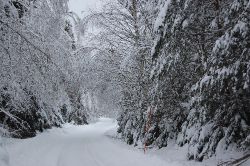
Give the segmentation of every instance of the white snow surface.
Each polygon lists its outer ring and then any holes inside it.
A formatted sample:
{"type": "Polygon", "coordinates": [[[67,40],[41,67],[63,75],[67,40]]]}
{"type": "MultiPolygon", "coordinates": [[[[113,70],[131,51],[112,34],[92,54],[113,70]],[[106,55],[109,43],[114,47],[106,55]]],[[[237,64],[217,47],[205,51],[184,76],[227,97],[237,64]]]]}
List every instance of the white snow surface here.
{"type": "Polygon", "coordinates": [[[41,133],[37,137],[22,140],[18,139],[10,139],[5,144],[5,148],[8,155],[8,160],[5,166],[191,166],[212,165],[216,163],[202,163],[191,161],[187,161],[185,157],[185,150],[180,150],[177,146],[170,147],[171,151],[164,149],[160,150],[154,149],[149,150],[145,155],[141,149],[126,145],[124,142],[115,138],[117,126],[116,121],[108,118],[101,118],[97,121],[89,125],[80,126],[76,126],[69,124],[66,125],[62,128],[54,128],[41,133]]]}

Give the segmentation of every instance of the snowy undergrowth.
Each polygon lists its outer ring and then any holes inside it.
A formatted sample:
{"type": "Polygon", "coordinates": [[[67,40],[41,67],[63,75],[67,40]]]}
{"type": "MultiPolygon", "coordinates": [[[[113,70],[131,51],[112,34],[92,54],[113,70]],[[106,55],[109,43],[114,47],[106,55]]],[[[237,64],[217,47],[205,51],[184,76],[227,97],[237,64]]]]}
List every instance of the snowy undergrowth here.
{"type": "MultiPolygon", "coordinates": [[[[147,148],[146,153],[146,155],[159,157],[163,160],[173,165],[177,165],[181,163],[183,165],[202,166],[200,165],[212,166],[221,165],[225,166],[228,165],[223,163],[232,162],[242,157],[247,155],[248,154],[241,151],[237,151],[235,147],[231,146],[226,150],[224,150],[221,146],[224,144],[222,143],[219,144],[216,150],[216,155],[212,156],[211,158],[205,159],[201,162],[195,161],[188,161],[187,159],[187,155],[190,150],[190,145],[186,144],[182,147],[178,146],[175,141],[169,141],[167,147],[164,147],[160,149],[155,147],[147,148]]],[[[126,147],[128,148],[126,143],[123,141],[123,137],[119,134],[113,129],[106,132],[106,134],[108,137],[113,139],[115,143],[121,144],[126,147]]],[[[144,143],[140,141],[138,141],[136,146],[130,146],[129,148],[136,150],[142,153],[143,153],[144,149],[144,143]]],[[[248,166],[250,163],[250,158],[243,163],[242,164],[241,166],[248,166]]],[[[207,133],[206,134],[204,130],[203,136],[204,136],[209,133],[207,133]]]]}

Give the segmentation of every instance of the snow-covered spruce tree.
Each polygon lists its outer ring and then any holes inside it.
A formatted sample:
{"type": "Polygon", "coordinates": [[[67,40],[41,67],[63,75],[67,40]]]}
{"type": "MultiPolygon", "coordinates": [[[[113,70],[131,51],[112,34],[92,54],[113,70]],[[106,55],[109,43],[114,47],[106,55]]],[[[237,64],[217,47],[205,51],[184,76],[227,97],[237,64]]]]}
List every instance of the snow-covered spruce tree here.
{"type": "Polygon", "coordinates": [[[208,58],[205,73],[193,88],[193,97],[191,101],[191,110],[186,121],[183,125],[184,136],[183,141],[189,143],[189,149],[188,158],[200,160],[211,156],[222,150],[226,150],[232,148],[237,148],[245,150],[249,150],[250,121],[250,107],[249,103],[250,95],[249,82],[250,70],[249,66],[250,58],[250,50],[249,46],[250,40],[250,1],[230,1],[232,2],[220,3],[220,13],[216,19],[221,19],[214,24],[219,28],[221,35],[214,44],[212,52],[208,58]]]}
{"type": "MultiPolygon", "coordinates": [[[[221,145],[226,144],[221,139],[225,136],[233,140],[225,141],[228,144],[238,143],[239,148],[249,134],[249,129],[247,121],[249,121],[248,110],[244,108],[249,106],[244,101],[247,95],[240,99],[237,95],[230,99],[228,93],[235,93],[233,89],[237,87],[235,83],[229,84],[225,83],[229,80],[234,80],[234,77],[242,77],[244,76],[232,75],[232,73],[237,73],[234,68],[229,69],[231,73],[226,69],[231,68],[231,63],[237,63],[241,57],[236,55],[235,52],[230,53],[222,49],[223,54],[229,55],[222,59],[223,56],[219,55],[218,46],[219,41],[225,45],[221,47],[231,50],[221,38],[225,38],[222,34],[226,34],[238,24],[241,19],[238,16],[247,11],[247,2],[242,3],[230,2],[218,2],[220,1],[211,2],[193,1],[185,4],[184,8],[180,9],[176,12],[181,12],[179,18],[175,19],[176,24],[171,24],[171,19],[166,19],[162,22],[171,27],[163,28],[160,34],[167,34],[160,36],[154,48],[153,56],[161,54],[160,50],[164,50],[164,42],[167,42],[167,54],[171,55],[172,51],[176,51],[179,45],[179,50],[182,51],[178,56],[173,56],[178,59],[173,60],[174,64],[173,67],[174,71],[171,71],[171,66],[168,61],[160,59],[161,64],[163,62],[167,65],[169,73],[162,78],[171,79],[171,75],[177,72],[178,74],[173,81],[174,85],[181,87],[181,81],[186,89],[182,89],[173,93],[183,98],[177,98],[173,96],[169,92],[157,83],[157,87],[164,92],[168,92],[162,96],[167,96],[167,99],[160,99],[161,102],[167,101],[167,104],[163,109],[170,108],[173,106],[171,110],[178,108],[178,105],[171,104],[171,101],[179,103],[179,109],[190,99],[192,105],[189,113],[189,107],[182,109],[181,114],[176,111],[178,115],[163,121],[165,130],[172,130],[172,132],[162,132],[157,140],[161,142],[163,137],[164,140],[170,135],[178,136],[177,142],[181,145],[188,143],[189,147],[188,159],[203,160],[204,157],[209,157],[215,153],[217,148],[221,148],[217,143],[221,141],[221,145]],[[205,77],[198,83],[201,87],[197,89],[195,97],[191,99],[188,97],[191,86],[197,78],[201,77],[205,77]],[[223,126],[219,127],[223,116],[230,119],[227,123],[223,122],[229,132],[235,134],[234,130],[238,130],[241,136],[230,137],[226,136],[227,132],[222,130],[223,126]],[[238,114],[242,108],[244,113],[239,113],[242,120],[237,123],[244,123],[243,127],[231,129],[236,123],[231,119],[237,119],[238,114]],[[182,23],[181,38],[176,40],[170,36],[178,36],[178,30],[172,29],[177,25],[178,27],[178,21],[182,23]],[[239,103],[236,99],[244,103],[240,104],[243,108],[233,106],[235,110],[230,113],[229,108],[224,106],[229,102],[230,107],[239,103]],[[183,59],[191,59],[180,65],[183,70],[178,70],[178,60],[183,59]],[[178,119],[180,119],[179,128],[174,128],[178,123],[178,119]],[[173,47],[172,42],[177,42],[178,46],[173,47]],[[194,13],[194,8],[199,8],[198,12],[194,13]],[[223,64],[230,65],[230,67],[220,66],[223,64]],[[220,88],[224,89],[224,93],[220,93],[220,88]],[[239,7],[242,11],[235,11],[239,7]],[[172,124],[167,124],[169,119],[172,124]],[[184,45],[179,41],[185,41],[184,45]],[[218,122],[217,127],[213,124],[218,122]],[[245,7],[240,7],[240,5],[245,5],[245,7]],[[184,117],[179,115],[184,113],[184,117]],[[227,75],[226,79],[223,75],[227,75]],[[196,134],[192,133],[196,130],[196,134]],[[212,66],[216,64],[219,66],[212,66]],[[222,71],[226,73],[219,73],[222,71]]],[[[247,48],[247,44],[241,46],[237,45],[235,49],[241,54],[247,48]]],[[[236,78],[238,84],[245,85],[245,81],[241,79],[236,78]]],[[[175,89],[170,82],[165,87],[170,87],[172,93],[175,89]]],[[[238,42],[247,43],[247,38],[244,40],[239,40],[238,42]]],[[[243,34],[248,34],[247,27],[244,32],[240,30],[243,34]]],[[[167,116],[171,116],[171,111],[166,111],[167,116]]],[[[250,60],[243,58],[245,63],[250,60]]],[[[176,1],[170,1],[169,6],[176,1]]],[[[250,21],[244,19],[246,24],[250,21]]],[[[175,13],[171,11],[171,16],[175,13]]],[[[247,52],[245,57],[249,57],[247,52]]]]}
{"type": "Polygon", "coordinates": [[[178,133],[182,130],[181,127],[189,112],[190,88],[201,77],[204,72],[204,66],[206,66],[206,60],[212,49],[212,43],[216,40],[217,34],[210,31],[210,25],[214,18],[210,16],[215,16],[216,12],[212,2],[192,1],[162,1],[160,9],[155,23],[154,28],[156,34],[155,39],[155,44],[152,51],[152,55],[154,60],[152,76],[153,83],[152,90],[152,101],[153,105],[157,106],[156,116],[158,120],[155,122],[160,128],[160,134],[155,143],[160,147],[166,146],[169,139],[177,139],[178,133]],[[198,9],[199,12],[195,12],[194,8],[198,9]]]}

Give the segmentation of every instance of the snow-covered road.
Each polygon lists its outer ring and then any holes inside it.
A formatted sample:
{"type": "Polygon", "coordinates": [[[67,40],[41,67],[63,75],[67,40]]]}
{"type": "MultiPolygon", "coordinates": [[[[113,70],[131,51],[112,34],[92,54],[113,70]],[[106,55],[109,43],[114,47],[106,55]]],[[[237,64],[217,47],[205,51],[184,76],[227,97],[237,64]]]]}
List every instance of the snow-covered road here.
{"type": "MultiPolygon", "coordinates": [[[[110,136],[114,135],[117,128],[117,125],[115,121],[111,119],[101,118],[96,122],[89,125],[80,126],[76,126],[68,124],[61,128],[54,128],[46,131],[33,138],[21,140],[19,139],[10,139],[7,143],[5,147],[9,157],[7,166],[187,166],[216,165],[214,162],[202,163],[191,161],[187,161],[185,157],[185,152],[181,151],[176,147],[171,147],[169,151],[163,149],[159,150],[152,150],[145,155],[142,150],[127,145],[121,141],[110,137],[110,136]]],[[[7,162],[7,157],[5,157],[5,158],[7,162]]]]}
{"type": "Polygon", "coordinates": [[[157,157],[144,155],[141,151],[137,151],[118,141],[106,136],[105,132],[115,129],[116,124],[113,120],[101,118],[98,122],[84,126],[79,126],[67,125],[60,129],[55,128],[38,135],[37,137],[23,140],[15,140],[6,147],[10,157],[10,166],[166,166],[166,162],[157,157]]]}

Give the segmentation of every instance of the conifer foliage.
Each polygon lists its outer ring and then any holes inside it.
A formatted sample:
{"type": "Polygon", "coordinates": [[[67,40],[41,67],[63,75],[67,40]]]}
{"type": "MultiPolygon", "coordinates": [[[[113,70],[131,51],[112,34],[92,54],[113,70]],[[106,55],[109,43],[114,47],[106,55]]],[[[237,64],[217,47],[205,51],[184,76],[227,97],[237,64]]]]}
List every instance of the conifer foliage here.
{"type": "Polygon", "coordinates": [[[118,2],[118,6],[122,6],[128,15],[127,20],[135,36],[133,40],[134,44],[130,48],[137,50],[128,54],[135,63],[127,60],[128,51],[122,52],[124,58],[134,70],[121,81],[128,80],[135,75],[138,85],[132,85],[130,90],[130,83],[123,84],[123,89],[127,90],[121,98],[121,103],[128,103],[122,105],[122,111],[118,120],[119,126],[118,133],[128,144],[164,147],[171,141],[175,141],[178,145],[182,146],[187,144],[189,148],[187,158],[201,161],[215,154],[219,150],[226,150],[232,147],[244,150],[249,150],[250,118],[249,92],[250,74],[250,54],[249,50],[250,24],[250,2],[246,0],[217,0],[211,1],[189,0],[123,0],[118,2]],[[149,122],[151,127],[146,130],[149,122]]]}

